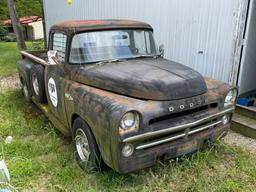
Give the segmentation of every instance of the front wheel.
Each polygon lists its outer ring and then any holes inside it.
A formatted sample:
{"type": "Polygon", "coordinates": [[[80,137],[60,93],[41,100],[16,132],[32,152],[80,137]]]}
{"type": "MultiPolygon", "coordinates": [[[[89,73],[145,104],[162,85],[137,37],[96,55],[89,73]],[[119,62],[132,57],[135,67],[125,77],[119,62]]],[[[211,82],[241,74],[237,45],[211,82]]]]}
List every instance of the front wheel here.
{"type": "Polygon", "coordinates": [[[77,118],[74,122],[72,132],[72,142],[76,159],[79,165],[83,170],[88,171],[102,171],[106,169],[106,166],[102,158],[96,142],[94,137],[89,127],[81,118],[77,118]]]}

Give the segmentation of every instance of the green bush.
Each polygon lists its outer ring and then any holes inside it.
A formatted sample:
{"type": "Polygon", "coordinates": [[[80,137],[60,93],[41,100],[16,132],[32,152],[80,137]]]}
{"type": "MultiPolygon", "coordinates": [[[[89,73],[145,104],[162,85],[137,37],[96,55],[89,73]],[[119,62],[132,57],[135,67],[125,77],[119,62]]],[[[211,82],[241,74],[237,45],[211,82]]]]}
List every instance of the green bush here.
{"type": "Polygon", "coordinates": [[[44,40],[35,40],[37,41],[32,41],[32,49],[35,50],[43,50],[44,48],[44,40]]]}
{"type": "Polygon", "coordinates": [[[8,32],[4,27],[0,27],[0,37],[6,36],[8,33],[8,32]]]}
{"type": "Polygon", "coordinates": [[[3,36],[1,39],[1,41],[6,42],[15,42],[16,41],[16,37],[15,34],[10,34],[3,36]]]}

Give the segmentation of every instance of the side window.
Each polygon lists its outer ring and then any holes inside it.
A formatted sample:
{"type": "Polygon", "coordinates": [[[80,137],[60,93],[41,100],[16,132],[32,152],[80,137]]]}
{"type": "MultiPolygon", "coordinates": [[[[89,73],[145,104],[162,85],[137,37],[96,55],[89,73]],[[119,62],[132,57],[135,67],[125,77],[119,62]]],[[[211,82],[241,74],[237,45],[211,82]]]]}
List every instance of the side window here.
{"type": "Polygon", "coordinates": [[[64,62],[65,60],[65,54],[66,46],[67,36],[65,34],[59,33],[54,33],[53,36],[53,50],[57,51],[58,53],[59,61],[64,62]]]}
{"type": "Polygon", "coordinates": [[[152,53],[151,49],[150,40],[150,36],[149,32],[144,32],[145,38],[145,42],[146,46],[145,44],[146,49],[146,53],[151,54],[152,53]]]}
{"type": "Polygon", "coordinates": [[[145,54],[146,50],[145,39],[144,35],[144,31],[136,30],[138,31],[134,31],[134,38],[135,48],[139,49],[138,50],[138,53],[141,54],[145,54]]]}

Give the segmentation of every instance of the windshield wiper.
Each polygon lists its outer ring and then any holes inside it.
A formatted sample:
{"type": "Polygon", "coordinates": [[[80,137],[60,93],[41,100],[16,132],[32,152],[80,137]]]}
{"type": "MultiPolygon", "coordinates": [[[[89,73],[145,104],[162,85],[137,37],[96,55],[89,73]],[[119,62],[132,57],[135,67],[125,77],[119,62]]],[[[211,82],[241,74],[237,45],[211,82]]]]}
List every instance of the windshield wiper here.
{"type": "Polygon", "coordinates": [[[157,58],[161,55],[137,55],[139,56],[135,56],[128,59],[132,59],[145,58],[157,58]]]}
{"type": "Polygon", "coordinates": [[[99,65],[100,66],[104,64],[115,62],[122,62],[126,60],[127,59],[111,59],[107,60],[103,60],[95,63],[97,64],[95,65],[99,65]]]}
{"type": "Polygon", "coordinates": [[[96,65],[100,66],[104,64],[115,62],[121,62],[131,59],[146,58],[157,58],[161,56],[162,55],[137,55],[139,56],[134,56],[129,58],[125,58],[113,59],[104,60],[96,62],[96,65]]]}

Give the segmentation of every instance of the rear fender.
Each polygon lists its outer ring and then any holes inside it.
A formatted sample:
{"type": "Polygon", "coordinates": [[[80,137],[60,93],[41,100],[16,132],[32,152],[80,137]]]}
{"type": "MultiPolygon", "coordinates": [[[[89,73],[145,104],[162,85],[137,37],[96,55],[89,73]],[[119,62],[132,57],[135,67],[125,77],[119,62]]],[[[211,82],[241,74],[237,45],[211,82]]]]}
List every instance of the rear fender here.
{"type": "Polygon", "coordinates": [[[26,82],[28,87],[29,91],[31,91],[31,87],[30,76],[32,66],[36,64],[36,63],[31,61],[31,60],[26,59],[22,59],[17,62],[17,67],[19,74],[20,78],[24,81],[22,82],[26,82]]]}

